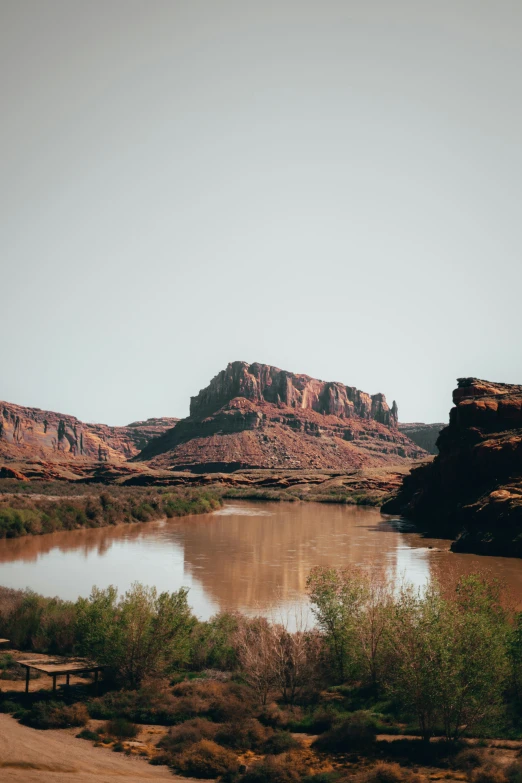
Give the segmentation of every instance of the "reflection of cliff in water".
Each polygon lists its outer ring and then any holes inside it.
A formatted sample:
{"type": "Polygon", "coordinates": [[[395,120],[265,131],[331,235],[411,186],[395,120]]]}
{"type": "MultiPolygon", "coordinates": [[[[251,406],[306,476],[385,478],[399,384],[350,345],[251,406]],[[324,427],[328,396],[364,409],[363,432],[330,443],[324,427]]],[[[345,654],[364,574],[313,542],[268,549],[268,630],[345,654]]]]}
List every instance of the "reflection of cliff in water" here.
{"type": "Polygon", "coordinates": [[[508,584],[518,597],[522,597],[522,561],[449,553],[449,542],[423,538],[395,524],[375,510],[332,504],[302,503],[262,503],[238,501],[215,514],[142,524],[138,523],[98,529],[87,529],[0,541],[0,584],[13,587],[29,587],[46,594],[70,598],[88,594],[93,584],[104,587],[115,583],[123,592],[135,580],[167,590],[190,586],[189,600],[199,616],[206,617],[219,609],[269,612],[303,597],[308,574],[315,565],[338,567],[362,566],[388,570],[419,585],[425,583],[430,573],[444,584],[453,583],[460,574],[485,569],[508,584]]]}
{"type": "Polygon", "coordinates": [[[65,554],[69,552],[83,552],[86,556],[94,551],[101,557],[109,551],[114,542],[123,540],[136,541],[149,537],[162,527],[163,522],[156,521],[149,523],[135,523],[123,524],[112,527],[94,528],[82,528],[72,531],[62,531],[42,535],[0,540],[0,563],[6,563],[20,560],[26,562],[36,561],[40,557],[56,549],[65,554]]]}
{"type": "MultiPolygon", "coordinates": [[[[242,608],[266,610],[276,602],[282,603],[303,595],[310,570],[317,565],[340,567],[362,565],[379,569],[390,568],[395,571],[398,566],[397,547],[401,542],[401,535],[385,524],[381,532],[383,519],[378,511],[349,506],[308,503],[270,503],[257,507],[253,505],[227,508],[202,523],[183,527],[181,543],[178,530],[172,534],[184,549],[185,570],[201,583],[205,591],[224,609],[242,608]]],[[[422,573],[422,582],[426,579],[428,567],[423,554],[416,566],[422,573]]]]}

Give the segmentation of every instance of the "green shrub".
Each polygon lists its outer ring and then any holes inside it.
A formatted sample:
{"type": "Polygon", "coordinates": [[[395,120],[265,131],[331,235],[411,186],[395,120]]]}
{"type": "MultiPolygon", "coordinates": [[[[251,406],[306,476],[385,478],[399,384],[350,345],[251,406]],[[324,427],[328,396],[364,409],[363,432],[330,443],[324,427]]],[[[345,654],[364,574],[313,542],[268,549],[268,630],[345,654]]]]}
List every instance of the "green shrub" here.
{"type": "Polygon", "coordinates": [[[139,732],[138,726],[124,718],[118,717],[119,718],[114,718],[108,721],[105,726],[105,731],[108,735],[116,737],[119,739],[128,739],[136,737],[139,732]]]}
{"type": "Polygon", "coordinates": [[[301,743],[287,731],[277,731],[265,742],[264,749],[265,754],[277,755],[301,747],[301,743]]]}
{"type": "Polygon", "coordinates": [[[15,702],[11,700],[7,700],[0,702],[0,713],[13,714],[19,709],[19,705],[15,702]]]}
{"type": "Polygon", "coordinates": [[[100,735],[98,732],[87,729],[84,729],[75,736],[79,738],[96,742],[100,741],[100,735]]]}
{"type": "Polygon", "coordinates": [[[319,750],[330,752],[366,752],[371,749],[375,742],[376,736],[375,720],[365,712],[355,712],[347,718],[335,723],[331,729],[318,737],[313,746],[319,750]]]}

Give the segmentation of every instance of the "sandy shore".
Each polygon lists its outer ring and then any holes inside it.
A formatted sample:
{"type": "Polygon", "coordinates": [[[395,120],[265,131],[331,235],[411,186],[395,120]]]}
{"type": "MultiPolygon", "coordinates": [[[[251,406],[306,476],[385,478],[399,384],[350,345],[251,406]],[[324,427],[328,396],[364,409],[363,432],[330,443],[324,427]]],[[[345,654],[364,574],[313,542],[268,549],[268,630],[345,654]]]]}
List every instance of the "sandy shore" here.
{"type": "Polygon", "coordinates": [[[90,742],[75,738],[76,730],[54,730],[40,731],[23,726],[10,716],[0,713],[0,780],[4,783],[74,783],[114,783],[119,780],[129,783],[145,783],[149,781],[185,781],[189,780],[172,774],[167,767],[155,767],[140,758],[130,757],[101,748],[95,748],[90,742]]]}

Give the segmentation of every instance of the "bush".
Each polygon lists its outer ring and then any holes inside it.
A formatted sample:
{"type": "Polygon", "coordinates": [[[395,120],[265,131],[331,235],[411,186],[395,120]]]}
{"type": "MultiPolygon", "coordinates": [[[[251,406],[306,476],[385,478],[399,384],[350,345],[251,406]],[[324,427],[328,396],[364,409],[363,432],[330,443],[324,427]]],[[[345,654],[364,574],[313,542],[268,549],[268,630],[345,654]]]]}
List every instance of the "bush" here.
{"type": "Polygon", "coordinates": [[[405,779],[410,777],[410,774],[406,772],[397,763],[388,763],[380,762],[365,775],[365,783],[402,783],[405,779]]]}
{"type": "Polygon", "coordinates": [[[19,709],[19,705],[15,702],[10,700],[6,700],[0,703],[0,713],[4,713],[11,714],[15,713],[19,709]]]}
{"type": "Polygon", "coordinates": [[[519,762],[514,762],[506,768],[505,773],[509,783],[522,783],[522,764],[519,762]]]}
{"type": "Polygon", "coordinates": [[[185,722],[171,728],[167,734],[158,742],[158,747],[162,748],[168,753],[177,753],[202,740],[213,740],[219,728],[220,727],[205,719],[197,718],[185,722]]]}
{"type": "Polygon", "coordinates": [[[468,776],[470,783],[506,783],[507,778],[503,771],[494,765],[489,764],[477,768],[471,771],[468,776]]]}
{"type": "Polygon", "coordinates": [[[239,771],[239,764],[235,755],[230,751],[209,740],[201,740],[182,752],[175,760],[175,768],[186,775],[201,778],[210,779],[228,773],[233,773],[239,771]]]}
{"type": "Polygon", "coordinates": [[[266,742],[272,730],[263,727],[258,720],[251,718],[240,722],[232,722],[222,725],[216,733],[215,740],[218,744],[226,746],[232,749],[241,750],[259,750],[264,747],[266,742]]]}
{"type": "Polygon", "coordinates": [[[112,748],[113,752],[123,752],[125,748],[122,742],[119,741],[115,743],[112,748]]]}
{"type": "Polygon", "coordinates": [[[300,759],[290,754],[282,756],[269,756],[255,763],[242,779],[242,783],[301,783],[303,771],[300,759]]]}
{"type": "Polygon", "coordinates": [[[313,747],[322,751],[333,752],[364,752],[370,750],[375,742],[376,734],[375,721],[366,712],[356,712],[336,724],[313,743],[313,747]]]}
{"type": "Polygon", "coordinates": [[[301,743],[287,731],[280,731],[273,734],[265,743],[264,748],[265,753],[273,755],[277,755],[301,747],[301,743]]]}
{"type": "Polygon", "coordinates": [[[76,704],[69,706],[56,702],[51,701],[36,703],[24,717],[23,722],[37,729],[47,729],[66,728],[83,726],[89,721],[89,715],[86,708],[83,704],[76,704]]]}
{"type": "Polygon", "coordinates": [[[100,741],[100,735],[98,732],[87,729],[84,729],[75,736],[79,738],[96,742],[100,741]]]}
{"type": "Polygon", "coordinates": [[[119,739],[130,739],[136,737],[139,731],[137,726],[133,723],[123,718],[113,718],[106,723],[105,727],[105,731],[108,735],[116,737],[119,739]]]}
{"type": "Polygon", "coordinates": [[[480,749],[474,748],[466,748],[457,754],[453,760],[452,765],[455,769],[467,771],[477,768],[483,765],[484,761],[484,754],[480,749]]]}

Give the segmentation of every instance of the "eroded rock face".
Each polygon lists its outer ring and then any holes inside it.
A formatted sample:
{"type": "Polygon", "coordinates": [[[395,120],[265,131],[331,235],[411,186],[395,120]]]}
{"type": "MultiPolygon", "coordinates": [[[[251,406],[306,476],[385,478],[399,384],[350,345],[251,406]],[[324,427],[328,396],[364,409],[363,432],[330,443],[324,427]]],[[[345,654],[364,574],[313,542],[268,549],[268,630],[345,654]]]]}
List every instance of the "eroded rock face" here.
{"type": "Polygon", "coordinates": [[[272,366],[256,363],[249,365],[245,362],[235,361],[211,380],[210,384],[196,396],[191,398],[190,418],[201,418],[213,413],[234,398],[240,397],[255,403],[267,403],[305,410],[312,410],[323,415],[330,415],[340,418],[352,418],[356,417],[375,420],[389,427],[397,427],[398,411],[395,401],[390,409],[383,394],[369,395],[353,387],[346,386],[340,383],[317,380],[306,375],[288,372],[272,366]]]}
{"type": "Polygon", "coordinates": [[[250,468],[273,469],[336,469],[341,471],[423,457],[427,454],[396,429],[398,412],[396,402],[390,409],[383,394],[369,395],[353,387],[314,379],[306,375],[291,373],[268,365],[233,362],[215,377],[205,389],[191,399],[190,416],[177,424],[175,428],[145,448],[136,460],[151,460],[152,468],[185,469],[198,472],[229,471],[250,468]]]}
{"type": "Polygon", "coordinates": [[[522,421],[522,386],[488,382],[474,378],[461,378],[453,395],[455,407],[451,410],[449,426],[443,429],[437,442],[440,454],[431,463],[414,470],[405,478],[402,489],[397,497],[383,507],[383,511],[401,514],[415,520],[429,531],[458,538],[451,547],[456,551],[464,551],[522,557],[522,421]]]}
{"type": "Polygon", "coordinates": [[[404,423],[400,422],[398,426],[399,430],[411,440],[431,454],[435,455],[439,453],[438,448],[436,444],[441,430],[447,425],[444,423],[435,423],[431,424],[421,423],[404,423]]]}
{"type": "Polygon", "coordinates": [[[133,457],[154,438],[174,426],[177,420],[172,418],[152,419],[137,422],[121,427],[112,427],[101,424],[87,424],[71,416],[0,401],[0,456],[15,459],[25,459],[33,457],[44,458],[55,456],[64,459],[86,458],[102,462],[121,461],[133,457]]]}

